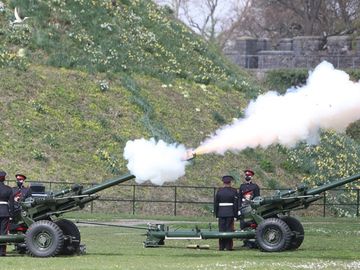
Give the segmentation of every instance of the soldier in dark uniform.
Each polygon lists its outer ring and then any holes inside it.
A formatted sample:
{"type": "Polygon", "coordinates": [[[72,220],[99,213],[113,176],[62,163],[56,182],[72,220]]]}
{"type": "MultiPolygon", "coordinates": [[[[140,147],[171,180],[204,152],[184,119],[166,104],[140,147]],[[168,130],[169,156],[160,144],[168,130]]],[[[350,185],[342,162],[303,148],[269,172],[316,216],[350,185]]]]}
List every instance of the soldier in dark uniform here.
{"type": "Polygon", "coordinates": [[[25,188],[24,182],[27,177],[25,175],[21,174],[17,174],[15,175],[16,179],[16,184],[18,185],[11,190],[13,190],[14,202],[14,215],[16,215],[21,209],[20,203],[19,202],[24,200],[28,197],[32,195],[31,192],[30,188],[26,187],[25,188]]]}
{"type": "MultiPolygon", "coordinates": [[[[0,172],[0,235],[5,235],[8,233],[10,217],[13,211],[13,202],[14,204],[12,189],[8,186],[4,184],[6,173],[7,172],[1,171],[0,172]]],[[[0,256],[6,256],[6,244],[2,244],[1,246],[0,244],[0,256]]]]}
{"type": "MultiPolygon", "coordinates": [[[[246,205],[250,204],[252,199],[258,196],[260,196],[260,190],[259,186],[255,183],[252,182],[252,179],[255,174],[252,170],[248,169],[244,171],[245,177],[245,182],[240,185],[239,192],[239,211],[240,229],[244,229],[249,226],[252,222],[246,222],[242,216],[241,215],[240,216],[242,207],[246,206],[246,205]]],[[[256,246],[255,242],[248,240],[244,240],[244,245],[242,246],[253,248],[256,246]]]]}
{"type": "MultiPolygon", "coordinates": [[[[222,176],[222,180],[224,185],[222,188],[219,188],[215,196],[214,207],[214,212],[217,219],[218,217],[218,226],[220,232],[234,232],[234,219],[237,215],[238,203],[238,197],[237,190],[231,186],[234,179],[232,176],[222,176]]],[[[223,239],[219,238],[219,250],[233,250],[233,239],[223,239]]]]}
{"type": "Polygon", "coordinates": [[[23,200],[32,195],[31,192],[30,188],[26,187],[24,184],[25,181],[27,177],[25,175],[21,174],[17,174],[15,175],[16,179],[16,182],[17,186],[13,188],[14,200],[16,202],[23,200]]]}
{"type": "MultiPolygon", "coordinates": [[[[245,182],[240,185],[239,192],[239,208],[240,210],[244,203],[248,202],[254,198],[258,196],[260,196],[260,190],[259,186],[255,183],[252,182],[252,179],[255,173],[252,170],[248,169],[244,171],[245,177],[245,182]],[[245,198],[245,194],[247,195],[245,198]]],[[[240,220],[240,228],[244,230],[245,225],[244,221],[241,217],[240,220]]]]}

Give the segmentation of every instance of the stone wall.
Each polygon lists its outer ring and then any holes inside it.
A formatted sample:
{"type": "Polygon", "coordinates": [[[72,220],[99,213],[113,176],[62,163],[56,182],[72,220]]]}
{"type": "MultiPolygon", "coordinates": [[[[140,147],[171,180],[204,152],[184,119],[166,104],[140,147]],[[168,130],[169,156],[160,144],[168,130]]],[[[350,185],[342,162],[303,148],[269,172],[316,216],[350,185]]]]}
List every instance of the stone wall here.
{"type": "Polygon", "coordinates": [[[274,46],[271,44],[271,40],[264,38],[243,37],[238,39],[231,48],[227,49],[225,53],[233,62],[244,68],[261,69],[288,68],[310,68],[314,67],[321,62],[325,60],[332,63],[336,68],[358,68],[360,65],[360,37],[354,39],[349,36],[334,36],[325,38],[317,36],[300,36],[298,37],[282,39],[274,46]]]}

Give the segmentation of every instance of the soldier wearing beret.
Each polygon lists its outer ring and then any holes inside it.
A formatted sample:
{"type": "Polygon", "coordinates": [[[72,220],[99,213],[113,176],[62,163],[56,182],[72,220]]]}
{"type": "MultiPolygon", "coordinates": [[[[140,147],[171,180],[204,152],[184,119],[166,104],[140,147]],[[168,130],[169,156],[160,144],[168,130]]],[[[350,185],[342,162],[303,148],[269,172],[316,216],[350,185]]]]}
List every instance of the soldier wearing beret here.
{"type": "MultiPolygon", "coordinates": [[[[231,176],[227,175],[222,177],[223,187],[218,189],[215,196],[214,207],[214,212],[217,219],[218,217],[218,226],[220,232],[234,232],[234,219],[237,215],[238,207],[238,197],[237,190],[232,187],[232,181],[235,179],[231,176]]],[[[233,239],[225,239],[219,238],[219,250],[233,250],[233,239]]]]}
{"type": "MultiPolygon", "coordinates": [[[[6,172],[2,171],[0,171],[0,235],[5,235],[8,233],[10,217],[13,211],[13,202],[14,204],[12,189],[4,183],[6,175],[6,172]]],[[[6,244],[1,244],[0,247],[0,256],[6,256],[6,244]]]]}
{"type": "Polygon", "coordinates": [[[30,188],[26,187],[24,184],[25,181],[27,177],[23,174],[17,174],[15,175],[16,179],[16,184],[18,185],[11,190],[13,190],[14,202],[14,214],[18,213],[21,209],[20,204],[19,202],[26,199],[26,198],[32,196],[30,188]]]}

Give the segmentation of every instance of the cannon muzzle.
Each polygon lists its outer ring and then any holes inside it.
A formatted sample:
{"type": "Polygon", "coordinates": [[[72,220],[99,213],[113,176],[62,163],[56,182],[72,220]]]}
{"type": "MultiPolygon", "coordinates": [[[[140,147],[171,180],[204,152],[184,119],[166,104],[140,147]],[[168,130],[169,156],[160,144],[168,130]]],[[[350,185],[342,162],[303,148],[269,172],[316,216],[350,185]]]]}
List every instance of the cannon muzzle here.
{"type": "Polygon", "coordinates": [[[189,161],[195,158],[196,156],[196,152],[192,149],[188,149],[186,152],[186,154],[183,159],[185,161],[189,161]]]}
{"type": "Polygon", "coordinates": [[[322,185],[315,188],[310,189],[306,191],[306,195],[316,195],[328,190],[332,189],[337,187],[354,181],[360,179],[360,174],[355,174],[355,175],[340,179],[322,185]]]}

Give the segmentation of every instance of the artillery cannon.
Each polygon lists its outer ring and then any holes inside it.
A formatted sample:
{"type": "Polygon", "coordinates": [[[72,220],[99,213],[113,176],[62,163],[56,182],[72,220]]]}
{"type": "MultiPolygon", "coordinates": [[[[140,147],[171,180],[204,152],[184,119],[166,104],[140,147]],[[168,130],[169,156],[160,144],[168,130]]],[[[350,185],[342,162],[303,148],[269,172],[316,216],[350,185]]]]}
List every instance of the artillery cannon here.
{"type": "Polygon", "coordinates": [[[16,248],[19,253],[27,253],[36,257],[45,257],[60,255],[71,255],[79,252],[81,238],[80,231],[74,223],[66,219],[57,219],[62,214],[71,211],[82,209],[86,204],[99,198],[100,196],[95,194],[98,192],[113,186],[133,179],[135,176],[131,174],[126,174],[85,189],[79,185],[74,185],[70,188],[55,193],[29,197],[25,201],[21,202],[21,211],[14,216],[10,230],[10,234],[0,236],[0,243],[15,243],[16,248]]]}
{"type": "Polygon", "coordinates": [[[336,180],[320,186],[309,189],[304,185],[300,185],[295,189],[290,189],[286,191],[278,191],[273,196],[265,197],[256,197],[241,208],[239,217],[246,221],[247,227],[243,230],[231,232],[219,232],[210,228],[206,230],[201,230],[197,228],[192,230],[180,230],[172,231],[163,224],[157,224],[150,226],[147,231],[147,238],[144,243],[145,247],[156,247],[160,245],[164,245],[164,240],[177,239],[212,239],[227,238],[252,239],[254,244],[262,251],[271,252],[278,252],[286,250],[294,250],[301,246],[304,239],[304,229],[299,220],[289,215],[291,211],[308,208],[314,202],[322,198],[321,193],[337,187],[354,181],[360,179],[360,173],[346,178],[336,180]]]}

